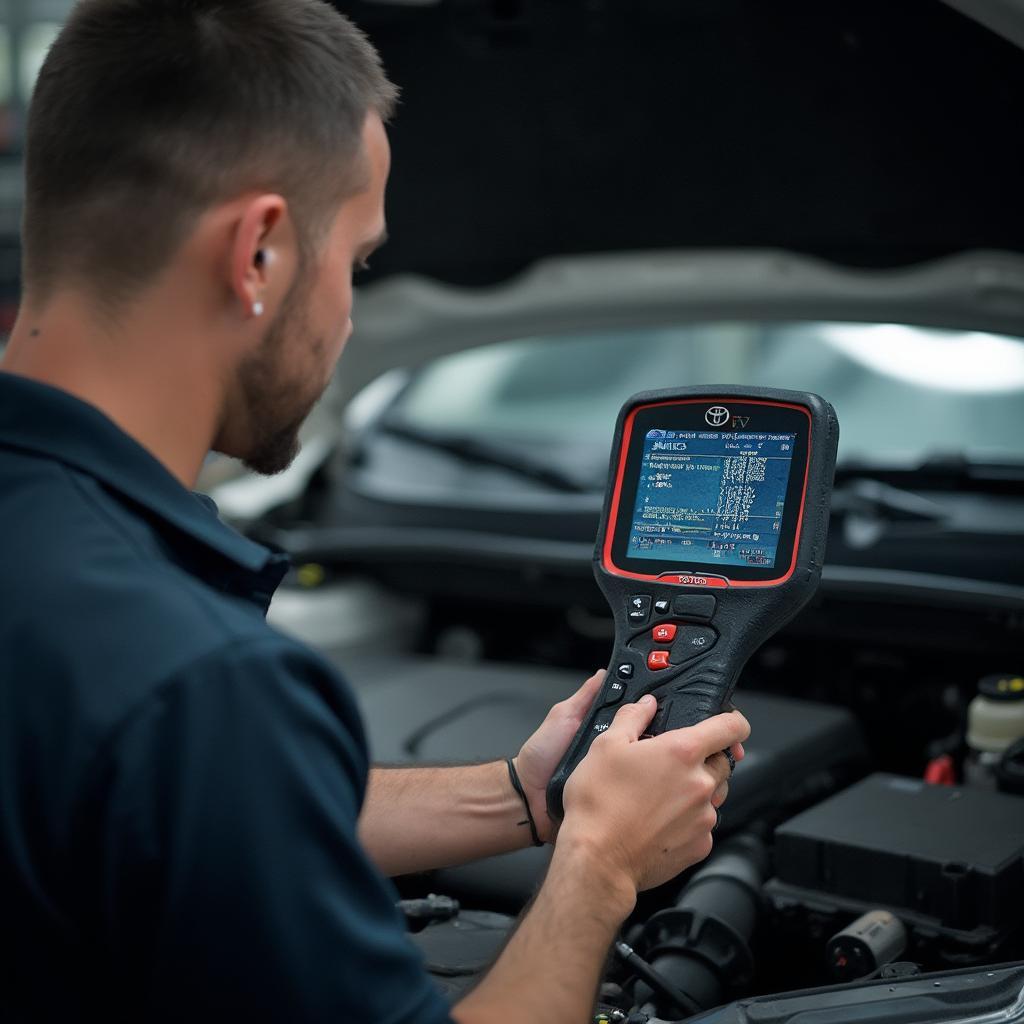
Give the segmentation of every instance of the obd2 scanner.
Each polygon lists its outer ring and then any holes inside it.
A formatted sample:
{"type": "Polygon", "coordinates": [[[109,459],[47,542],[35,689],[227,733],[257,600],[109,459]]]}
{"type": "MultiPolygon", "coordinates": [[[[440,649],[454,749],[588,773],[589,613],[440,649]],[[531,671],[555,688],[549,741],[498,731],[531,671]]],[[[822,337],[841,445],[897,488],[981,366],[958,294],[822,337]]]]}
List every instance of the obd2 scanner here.
{"type": "Polygon", "coordinates": [[[552,777],[547,790],[548,813],[560,820],[564,783],[586,753],[592,740],[609,726],[619,706],[652,692],[660,704],[648,731],[652,735],[694,724],[727,708],[739,673],[753,652],[809,602],[820,580],[838,438],[838,423],[832,406],[814,394],[759,388],[694,387],[641,393],[628,400],[617,418],[609,478],[594,556],[595,576],[613,611],[616,629],[614,652],[603,688],[552,777]]]}

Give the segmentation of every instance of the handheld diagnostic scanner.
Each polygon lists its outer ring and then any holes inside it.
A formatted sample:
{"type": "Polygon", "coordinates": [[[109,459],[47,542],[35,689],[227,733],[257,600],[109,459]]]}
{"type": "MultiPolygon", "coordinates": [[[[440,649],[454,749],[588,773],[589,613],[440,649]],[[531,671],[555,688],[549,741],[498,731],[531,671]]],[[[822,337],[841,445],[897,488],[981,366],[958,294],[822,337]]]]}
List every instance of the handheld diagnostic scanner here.
{"type": "Polygon", "coordinates": [[[817,588],[822,566],[838,437],[838,423],[832,406],[814,394],[770,389],[699,387],[640,393],[629,400],[619,414],[613,444],[609,479],[594,556],[594,573],[615,617],[615,646],[604,685],[548,785],[548,813],[561,819],[564,783],[586,753],[592,740],[609,726],[619,706],[652,692],[660,703],[648,731],[651,735],[694,724],[727,708],[738,676],[751,654],[805,605],[817,588]]]}

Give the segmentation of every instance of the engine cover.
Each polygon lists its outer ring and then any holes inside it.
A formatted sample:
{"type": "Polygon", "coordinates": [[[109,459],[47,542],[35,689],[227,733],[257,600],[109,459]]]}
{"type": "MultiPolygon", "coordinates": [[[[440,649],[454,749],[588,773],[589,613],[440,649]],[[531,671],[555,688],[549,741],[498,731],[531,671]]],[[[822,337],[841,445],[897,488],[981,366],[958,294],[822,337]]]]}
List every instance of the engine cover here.
{"type": "Polygon", "coordinates": [[[1020,926],[1024,897],[1024,798],[976,788],[935,785],[889,774],[874,774],[789,820],[775,830],[776,878],[766,884],[766,892],[777,906],[798,904],[815,910],[830,906],[853,913],[873,907],[888,908],[910,926],[972,946],[991,944],[1020,926]]]}

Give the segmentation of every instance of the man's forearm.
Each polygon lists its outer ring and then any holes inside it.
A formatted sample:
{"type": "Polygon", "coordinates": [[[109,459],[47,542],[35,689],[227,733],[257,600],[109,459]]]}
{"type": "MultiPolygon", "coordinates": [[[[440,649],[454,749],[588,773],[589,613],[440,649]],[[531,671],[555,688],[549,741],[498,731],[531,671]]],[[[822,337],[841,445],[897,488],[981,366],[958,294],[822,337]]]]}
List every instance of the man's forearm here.
{"type": "Polygon", "coordinates": [[[624,879],[605,869],[600,850],[583,850],[564,844],[556,847],[548,875],[529,912],[484,980],[451,1011],[458,1024],[480,1024],[506,1018],[512,1009],[516,1018],[545,1024],[587,1020],[592,1010],[605,957],[619,926],[635,905],[635,891],[624,879]]]}
{"type": "Polygon", "coordinates": [[[457,864],[529,846],[531,837],[522,802],[510,783],[507,766],[503,761],[488,764],[456,767],[372,768],[359,825],[360,842],[383,873],[391,876],[457,864]]]}

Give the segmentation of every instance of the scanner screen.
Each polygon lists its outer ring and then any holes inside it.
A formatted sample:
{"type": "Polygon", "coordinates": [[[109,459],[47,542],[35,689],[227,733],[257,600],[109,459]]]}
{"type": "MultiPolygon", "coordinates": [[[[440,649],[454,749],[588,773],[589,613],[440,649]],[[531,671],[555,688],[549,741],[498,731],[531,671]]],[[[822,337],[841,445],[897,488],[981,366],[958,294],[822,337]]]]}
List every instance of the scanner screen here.
{"type": "Polygon", "coordinates": [[[743,566],[774,569],[796,436],[786,433],[691,431],[651,429],[646,433],[627,552],[630,558],[684,563],[688,566],[743,566]]]}

